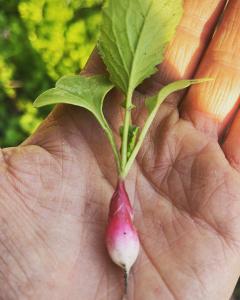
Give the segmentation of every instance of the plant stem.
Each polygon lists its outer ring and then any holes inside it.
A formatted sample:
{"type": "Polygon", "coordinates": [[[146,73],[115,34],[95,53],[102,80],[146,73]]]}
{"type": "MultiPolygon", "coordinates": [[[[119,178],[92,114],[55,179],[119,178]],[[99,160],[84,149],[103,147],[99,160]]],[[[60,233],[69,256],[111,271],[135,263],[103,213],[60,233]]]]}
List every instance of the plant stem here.
{"type": "Polygon", "coordinates": [[[110,144],[112,148],[116,164],[118,173],[119,176],[121,173],[121,165],[119,152],[114,138],[113,133],[106,120],[104,119],[105,121],[103,125],[101,121],[100,123],[102,126],[104,130],[110,144]]]}
{"type": "MultiPolygon", "coordinates": [[[[139,136],[138,141],[126,165],[125,166],[124,170],[122,170],[121,174],[121,178],[123,178],[124,179],[127,175],[138,153],[146,135],[149,129],[156,114],[152,112],[149,116],[139,136]]],[[[157,109],[156,110],[157,112],[157,109]]]]}
{"type": "Polygon", "coordinates": [[[181,80],[174,82],[173,82],[162,88],[156,97],[156,101],[153,107],[150,107],[149,115],[139,136],[137,143],[128,160],[121,172],[121,178],[124,179],[127,175],[138,153],[146,135],[157,113],[160,106],[165,99],[172,93],[181,90],[190,86],[194,84],[197,84],[210,81],[214,79],[210,78],[201,78],[199,79],[185,80],[181,80]]]}
{"type": "Polygon", "coordinates": [[[133,91],[131,90],[129,90],[127,94],[126,101],[125,115],[124,122],[122,143],[121,150],[121,170],[123,171],[127,163],[127,155],[128,143],[129,127],[131,123],[131,113],[132,101],[132,97],[133,91]]]}
{"type": "Polygon", "coordinates": [[[162,89],[163,93],[159,93],[158,97],[157,102],[154,108],[149,115],[140,134],[137,142],[131,154],[127,163],[121,173],[121,177],[124,179],[127,175],[139,151],[145,138],[148,131],[154,119],[161,104],[168,94],[170,94],[168,90],[165,86],[165,89],[162,89]],[[165,91],[166,88],[166,93],[165,91]]]}
{"type": "Polygon", "coordinates": [[[127,295],[128,289],[128,275],[129,275],[127,270],[125,268],[124,271],[124,295],[128,296],[127,295]]]}

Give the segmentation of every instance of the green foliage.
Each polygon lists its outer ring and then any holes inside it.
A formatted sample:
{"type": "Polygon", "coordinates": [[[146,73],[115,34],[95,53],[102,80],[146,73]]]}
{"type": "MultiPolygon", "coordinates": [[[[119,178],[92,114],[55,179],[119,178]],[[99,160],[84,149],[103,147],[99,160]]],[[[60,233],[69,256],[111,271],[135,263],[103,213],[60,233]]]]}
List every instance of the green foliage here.
{"type": "Polygon", "coordinates": [[[202,78],[204,79],[182,80],[177,81],[169,84],[164,87],[154,96],[146,99],[145,104],[148,110],[149,114],[136,142],[134,147],[131,152],[125,167],[122,175],[125,176],[129,171],[140,149],[148,131],[157,113],[160,106],[167,97],[171,94],[186,88],[194,84],[197,84],[205,82],[212,80],[213,79],[207,78],[202,78]]]}
{"type": "MultiPolygon", "coordinates": [[[[109,71],[113,84],[104,76],[99,75],[97,76],[88,77],[77,75],[69,76],[65,76],[58,80],[55,88],[48,90],[39,96],[34,103],[35,107],[41,107],[50,104],[63,103],[76,105],[84,108],[90,111],[96,118],[104,130],[112,147],[115,157],[118,169],[118,173],[121,178],[126,177],[161,104],[168,95],[174,92],[190,86],[190,85],[206,81],[209,79],[191,80],[183,80],[172,83],[164,87],[156,96],[149,99],[146,104],[149,111],[149,115],[142,129],[131,124],[132,97],[134,89],[146,78],[152,74],[156,70],[155,66],[163,60],[163,52],[167,42],[171,40],[182,14],[182,0],[171,1],[161,0],[144,0],[140,1],[130,0],[124,0],[120,2],[116,0],[110,0],[104,10],[99,47],[100,52],[109,71]],[[104,99],[108,91],[114,87],[114,84],[121,89],[126,94],[124,124],[120,128],[120,133],[122,142],[121,147],[121,157],[117,148],[112,131],[105,118],[102,111],[104,99]],[[160,38],[155,38],[159,34],[160,38]]],[[[69,17],[66,10],[65,16],[69,17]]]]}
{"type": "Polygon", "coordinates": [[[67,73],[73,73],[77,72],[85,65],[86,61],[96,42],[98,34],[98,27],[102,18],[99,12],[101,5],[101,1],[88,1],[44,0],[30,0],[32,1],[25,0],[20,3],[19,7],[20,15],[25,22],[28,30],[28,36],[31,43],[34,48],[41,57],[46,66],[48,74],[55,80],[67,73]]]}
{"type": "Polygon", "coordinates": [[[140,128],[139,127],[134,125],[130,125],[129,132],[128,141],[127,158],[129,159],[133,151],[136,144],[139,131],[140,128]]]}
{"type": "MultiPolygon", "coordinates": [[[[114,83],[116,87],[120,88],[126,97],[124,123],[122,131],[121,160],[121,176],[125,177],[130,169],[125,168],[133,163],[131,156],[133,151],[133,146],[136,142],[136,137],[131,138],[131,110],[133,109],[132,98],[134,89],[145,79],[157,71],[156,66],[161,63],[164,57],[164,49],[174,36],[175,30],[182,16],[183,11],[182,4],[182,0],[120,0],[109,0],[103,10],[103,19],[99,44],[99,51],[110,75],[110,79],[114,83]]],[[[137,143],[142,144],[143,139],[137,143]]]]}
{"type": "Polygon", "coordinates": [[[70,104],[82,107],[90,111],[96,118],[104,129],[106,122],[102,110],[103,106],[103,102],[107,92],[113,88],[113,84],[108,80],[106,76],[98,75],[89,77],[77,75],[71,75],[69,76],[65,76],[58,80],[55,88],[50,89],[43,93],[35,100],[34,105],[36,107],[40,107],[51,104],[62,103],[70,104]]]}
{"type": "Polygon", "coordinates": [[[149,115],[156,113],[161,104],[169,95],[173,93],[189,87],[194,84],[197,84],[213,80],[210,78],[202,78],[202,79],[182,80],[176,81],[169,84],[163,87],[158,94],[150,98],[146,98],[145,104],[148,109],[149,115]]]}
{"type": "Polygon", "coordinates": [[[80,72],[94,46],[98,36],[98,30],[101,20],[101,11],[102,1],[96,0],[22,0],[18,1],[14,0],[0,0],[0,146],[13,146],[21,142],[26,136],[30,134],[49,111],[49,108],[38,111],[32,107],[32,102],[35,97],[43,91],[53,86],[55,80],[59,79],[63,74],[78,73],[80,72]]]}
{"type": "Polygon", "coordinates": [[[163,54],[165,46],[173,37],[176,27],[179,22],[183,12],[182,5],[182,0],[123,0],[109,0],[107,5],[103,11],[103,23],[101,27],[101,36],[99,44],[99,50],[110,74],[112,82],[121,89],[126,95],[129,90],[132,91],[146,78],[153,74],[156,70],[156,66],[163,60],[163,54]]]}
{"type": "Polygon", "coordinates": [[[43,93],[35,100],[34,105],[36,107],[40,107],[51,104],[62,103],[75,105],[86,109],[92,113],[98,121],[101,126],[105,132],[108,138],[113,150],[118,168],[120,172],[120,163],[119,156],[117,148],[112,131],[109,126],[103,114],[103,103],[106,95],[113,87],[113,85],[106,76],[102,75],[98,75],[89,77],[78,75],[72,75],[70,76],[65,76],[58,80],[54,89],[50,89],[43,93]]]}
{"type": "MultiPolygon", "coordinates": [[[[128,139],[127,156],[128,159],[131,155],[132,151],[133,151],[136,144],[138,135],[140,129],[141,128],[135,125],[131,125],[129,126],[128,139]]],[[[125,127],[121,126],[119,132],[121,139],[122,141],[123,139],[123,132],[124,128],[125,127]]]]}

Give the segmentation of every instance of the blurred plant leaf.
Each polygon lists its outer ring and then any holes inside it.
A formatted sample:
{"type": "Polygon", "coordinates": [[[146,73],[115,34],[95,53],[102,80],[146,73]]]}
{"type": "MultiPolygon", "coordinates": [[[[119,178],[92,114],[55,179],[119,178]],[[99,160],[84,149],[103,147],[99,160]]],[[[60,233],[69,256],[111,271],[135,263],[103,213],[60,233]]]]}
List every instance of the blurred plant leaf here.
{"type": "Polygon", "coordinates": [[[98,36],[98,31],[101,21],[101,12],[102,0],[39,0],[21,0],[17,1],[13,0],[6,1],[0,0],[0,114],[0,147],[15,146],[32,133],[41,120],[44,119],[52,107],[45,107],[40,110],[33,110],[32,105],[32,101],[33,97],[50,88],[54,83],[58,79],[65,74],[75,74],[80,72],[96,43],[98,36]]]}

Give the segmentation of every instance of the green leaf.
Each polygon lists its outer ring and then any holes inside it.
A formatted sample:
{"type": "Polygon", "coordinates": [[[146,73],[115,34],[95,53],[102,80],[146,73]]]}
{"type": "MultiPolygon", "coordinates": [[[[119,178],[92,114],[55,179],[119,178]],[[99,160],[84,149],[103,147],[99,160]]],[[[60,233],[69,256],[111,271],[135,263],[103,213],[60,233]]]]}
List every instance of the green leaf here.
{"type": "MultiPolygon", "coordinates": [[[[121,105],[122,108],[127,109],[127,105],[126,100],[122,102],[121,105]]],[[[137,105],[131,104],[129,108],[128,109],[128,110],[132,110],[136,108],[136,106],[137,105]]]]}
{"type": "Polygon", "coordinates": [[[156,72],[156,65],[162,62],[165,47],[167,43],[171,41],[183,12],[182,5],[182,0],[109,0],[103,11],[103,23],[101,29],[101,36],[99,42],[99,50],[105,64],[109,72],[112,82],[126,94],[128,90],[133,90],[146,78],[156,72]]]}
{"type": "Polygon", "coordinates": [[[150,114],[161,105],[162,102],[171,94],[178,91],[186,88],[194,84],[197,84],[213,80],[210,78],[203,78],[203,79],[183,80],[181,80],[173,82],[162,88],[158,94],[150,98],[146,99],[145,104],[147,106],[149,114],[150,114]]]}
{"type": "Polygon", "coordinates": [[[111,128],[109,126],[103,114],[103,105],[104,99],[108,91],[109,91],[113,88],[113,84],[108,80],[106,76],[99,75],[95,76],[88,77],[79,75],[73,75],[69,76],[65,76],[58,80],[55,88],[48,90],[42,94],[35,100],[34,105],[36,107],[40,107],[51,104],[62,103],[75,105],[86,109],[92,113],[96,118],[102,127],[105,132],[113,150],[114,155],[118,169],[119,174],[120,172],[120,159],[118,151],[111,128]]]}
{"type": "Polygon", "coordinates": [[[100,75],[88,77],[79,75],[71,75],[69,76],[65,76],[58,80],[55,88],[48,90],[39,96],[35,101],[33,105],[36,107],[40,107],[51,104],[62,103],[70,104],[82,107],[86,109],[92,113],[97,119],[104,128],[106,122],[102,111],[103,103],[105,96],[109,90],[113,89],[113,84],[108,81],[107,77],[100,75]]]}
{"type": "Polygon", "coordinates": [[[139,151],[149,129],[157,113],[160,106],[165,99],[172,93],[183,89],[188,87],[193,84],[197,84],[213,80],[212,78],[204,78],[202,79],[184,80],[180,80],[169,84],[161,89],[159,93],[155,96],[147,99],[145,102],[149,112],[149,115],[140,133],[136,144],[133,150],[123,171],[122,172],[122,178],[125,178],[129,171],[139,151]]]}
{"type": "Polygon", "coordinates": [[[128,143],[127,154],[127,158],[129,158],[130,157],[132,152],[134,148],[136,143],[139,130],[139,127],[134,125],[130,125],[128,135],[128,143]]]}
{"type": "MultiPolygon", "coordinates": [[[[130,125],[129,128],[128,137],[127,154],[127,158],[129,158],[130,157],[133,150],[136,144],[137,139],[139,131],[140,128],[138,126],[134,125],[130,125]]],[[[123,138],[123,126],[121,126],[119,130],[119,133],[122,140],[123,138]]]]}

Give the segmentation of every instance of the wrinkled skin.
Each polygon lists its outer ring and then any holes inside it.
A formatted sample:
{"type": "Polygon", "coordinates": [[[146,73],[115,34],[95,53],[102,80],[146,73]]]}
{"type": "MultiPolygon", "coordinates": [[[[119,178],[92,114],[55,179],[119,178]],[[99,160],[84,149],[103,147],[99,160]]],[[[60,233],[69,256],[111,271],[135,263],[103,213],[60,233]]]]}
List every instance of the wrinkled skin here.
{"type": "MultiPolygon", "coordinates": [[[[126,181],[126,185],[135,210],[135,224],[138,229],[141,242],[141,252],[129,278],[129,300],[182,299],[226,300],[230,298],[240,272],[240,123],[238,114],[223,139],[223,133],[236,112],[240,82],[239,60],[240,42],[238,35],[240,28],[240,1],[231,1],[220,26],[203,59],[202,56],[219,15],[223,10],[224,1],[214,0],[186,0],[185,5],[185,15],[180,25],[175,39],[167,51],[164,63],[160,66],[158,74],[144,84],[139,90],[144,95],[175,79],[192,77],[201,61],[196,77],[210,76],[215,78],[214,82],[191,88],[186,97],[176,93],[163,104],[135,164],[126,181]]],[[[116,171],[111,150],[102,131],[91,115],[82,109],[70,106],[58,106],[32,137],[16,148],[4,149],[0,152],[0,291],[1,299],[52,299],[56,300],[101,299],[117,300],[121,298],[123,287],[123,273],[109,260],[104,243],[104,235],[110,199],[117,181],[116,171]]],[[[116,133],[122,117],[120,110],[121,96],[113,91],[106,103],[105,113],[116,133]]],[[[94,54],[87,66],[88,72],[99,72],[103,67],[94,54]]],[[[134,120],[141,124],[147,112],[142,108],[135,111],[134,120]]],[[[135,101],[142,104],[142,95],[137,93],[135,101]]]]}

